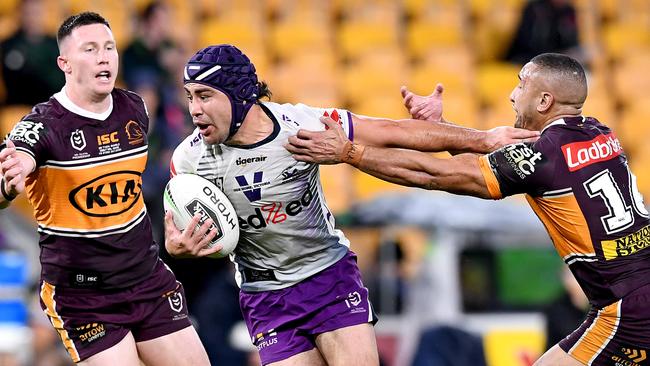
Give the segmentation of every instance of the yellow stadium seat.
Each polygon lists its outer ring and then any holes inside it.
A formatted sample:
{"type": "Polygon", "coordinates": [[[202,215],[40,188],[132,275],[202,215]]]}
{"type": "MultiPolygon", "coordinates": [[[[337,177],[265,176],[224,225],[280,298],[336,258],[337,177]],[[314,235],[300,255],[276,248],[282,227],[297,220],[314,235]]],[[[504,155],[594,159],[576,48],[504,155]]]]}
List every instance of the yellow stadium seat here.
{"type": "Polygon", "coordinates": [[[376,117],[381,117],[393,119],[402,119],[409,118],[408,112],[402,103],[402,101],[398,92],[393,95],[376,95],[370,94],[354,103],[351,108],[351,110],[354,114],[376,117]]]}
{"type": "Polygon", "coordinates": [[[407,75],[406,68],[403,59],[397,58],[375,59],[371,57],[363,60],[355,64],[349,65],[343,72],[341,83],[342,93],[352,104],[369,99],[375,98],[381,95],[388,95],[395,99],[400,100],[400,87],[405,83],[407,75]]]}
{"type": "Polygon", "coordinates": [[[355,196],[360,201],[370,200],[386,193],[406,192],[409,188],[384,181],[360,171],[354,170],[353,177],[355,192],[355,196]]]}
{"type": "Polygon", "coordinates": [[[336,165],[319,165],[321,181],[328,206],[331,211],[334,215],[338,215],[346,213],[350,209],[354,199],[354,188],[352,178],[352,172],[354,168],[346,164],[340,164],[336,165]]]}
{"type": "Polygon", "coordinates": [[[331,47],[331,33],[325,23],[303,22],[294,22],[278,22],[271,28],[268,45],[271,51],[277,59],[282,60],[295,57],[300,57],[304,54],[313,52],[315,49],[331,47]]]}
{"type": "Polygon", "coordinates": [[[463,27],[459,24],[455,26],[434,23],[427,21],[413,22],[407,26],[406,41],[407,50],[412,57],[419,59],[428,53],[437,50],[458,47],[464,45],[463,27]]]}
{"type": "Polygon", "coordinates": [[[477,127],[485,130],[500,126],[514,126],[516,115],[514,111],[509,103],[503,102],[502,104],[493,106],[486,108],[479,112],[477,127]]]}
{"type": "Polygon", "coordinates": [[[11,131],[17,122],[31,111],[31,107],[26,105],[16,105],[14,106],[5,106],[0,109],[0,142],[11,131]]]}
{"type": "Polygon", "coordinates": [[[396,29],[383,23],[375,22],[350,22],[340,25],[337,37],[337,44],[343,54],[344,57],[355,60],[361,57],[366,53],[373,50],[385,48],[393,48],[398,46],[398,41],[396,29]]]}
{"type": "Polygon", "coordinates": [[[476,23],[470,39],[475,51],[478,62],[492,62],[503,58],[511,43],[520,18],[520,10],[510,9],[491,8],[488,14],[478,19],[476,23]]]}
{"type": "Polygon", "coordinates": [[[644,197],[644,203],[647,205],[650,201],[650,148],[644,147],[636,154],[629,156],[629,164],[631,169],[637,180],[637,185],[640,192],[644,197]]]}
{"type": "Polygon", "coordinates": [[[650,64],[650,49],[643,52],[628,53],[623,60],[620,61],[614,69],[613,76],[613,83],[616,97],[621,104],[626,105],[632,103],[639,98],[645,98],[650,87],[650,74],[647,69],[650,64]]]}
{"type": "Polygon", "coordinates": [[[633,53],[637,50],[641,50],[650,48],[650,32],[648,32],[647,26],[643,27],[636,24],[620,23],[611,23],[603,27],[603,36],[604,50],[611,60],[617,61],[622,59],[624,55],[633,53]]]}
{"type": "Polygon", "coordinates": [[[520,70],[519,66],[506,63],[491,63],[478,66],[477,72],[477,90],[479,99],[482,104],[490,106],[501,105],[509,105],[509,97],[512,91],[518,85],[518,74],[520,70]]]}
{"type": "Polygon", "coordinates": [[[296,58],[275,66],[267,77],[273,96],[273,100],[280,102],[303,103],[317,107],[326,107],[339,106],[340,102],[337,71],[335,63],[328,63],[326,61],[321,64],[298,61],[302,58],[296,58]]]}
{"type": "Polygon", "coordinates": [[[643,150],[648,144],[648,136],[650,136],[650,98],[639,100],[634,104],[629,106],[624,109],[617,127],[615,131],[619,137],[626,151],[631,155],[637,157],[639,151],[643,150]]]}

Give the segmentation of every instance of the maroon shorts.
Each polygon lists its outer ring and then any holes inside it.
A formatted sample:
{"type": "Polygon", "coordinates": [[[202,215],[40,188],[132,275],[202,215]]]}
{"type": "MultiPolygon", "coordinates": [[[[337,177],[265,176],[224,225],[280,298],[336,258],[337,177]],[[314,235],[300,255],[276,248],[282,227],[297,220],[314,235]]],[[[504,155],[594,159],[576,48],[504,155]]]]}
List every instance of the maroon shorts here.
{"type": "Polygon", "coordinates": [[[41,306],[60,336],[73,361],[78,362],[112,347],[122,340],[130,331],[137,342],[146,341],[178,331],[191,325],[188,316],[183,288],[172,273],[160,259],[152,274],[145,280],[129,288],[109,290],[85,289],[58,287],[43,281],[40,289],[41,306]]]}
{"type": "Polygon", "coordinates": [[[633,291],[618,301],[602,308],[592,308],[588,314],[586,319],[579,328],[560,342],[559,346],[571,356],[586,365],[599,366],[643,366],[650,365],[650,285],[645,285],[633,291]]]}

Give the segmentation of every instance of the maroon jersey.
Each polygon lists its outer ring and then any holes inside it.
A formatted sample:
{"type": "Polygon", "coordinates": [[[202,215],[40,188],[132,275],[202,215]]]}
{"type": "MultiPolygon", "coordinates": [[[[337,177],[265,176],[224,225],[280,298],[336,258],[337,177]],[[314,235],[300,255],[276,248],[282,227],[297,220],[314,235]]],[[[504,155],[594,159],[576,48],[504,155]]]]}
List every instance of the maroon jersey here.
{"type": "Polygon", "coordinates": [[[557,120],[544,129],[539,140],[534,143],[510,145],[481,158],[479,162],[493,199],[525,192],[527,200],[546,228],[559,254],[568,265],[590,300],[595,306],[603,306],[615,302],[631,291],[650,282],[650,250],[645,250],[650,244],[650,223],[648,214],[637,188],[635,176],[630,172],[625,155],[619,141],[611,130],[592,118],[576,117],[557,120]]]}
{"type": "Polygon", "coordinates": [[[98,114],[82,110],[71,102],[63,91],[56,94],[47,102],[38,105],[14,127],[9,137],[15,144],[18,151],[28,154],[36,163],[36,169],[26,177],[26,193],[33,206],[40,236],[42,279],[51,284],[61,286],[105,288],[118,288],[130,286],[147,277],[152,271],[157,260],[157,246],[154,241],[141,190],[142,186],[141,176],[147,159],[147,140],[148,118],[142,98],[133,93],[115,88],[111,95],[112,105],[106,113],[98,114]]]}

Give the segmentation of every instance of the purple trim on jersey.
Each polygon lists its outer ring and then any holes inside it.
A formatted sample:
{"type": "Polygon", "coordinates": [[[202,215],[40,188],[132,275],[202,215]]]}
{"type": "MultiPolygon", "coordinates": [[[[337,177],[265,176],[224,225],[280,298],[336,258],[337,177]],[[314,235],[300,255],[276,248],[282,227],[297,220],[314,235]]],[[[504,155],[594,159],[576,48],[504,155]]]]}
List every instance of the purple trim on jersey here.
{"type": "Polygon", "coordinates": [[[350,111],[347,111],[348,117],[349,130],[348,137],[350,141],[354,141],[354,129],[353,124],[352,115],[350,111]]]}
{"type": "Polygon", "coordinates": [[[367,323],[376,324],[377,318],[368,299],[368,290],[363,285],[360,272],[356,262],[356,255],[349,250],[345,257],[321,272],[285,289],[259,292],[240,292],[240,306],[254,345],[258,348],[263,365],[283,360],[316,347],[314,338],[319,334],[346,327],[367,323]]]}

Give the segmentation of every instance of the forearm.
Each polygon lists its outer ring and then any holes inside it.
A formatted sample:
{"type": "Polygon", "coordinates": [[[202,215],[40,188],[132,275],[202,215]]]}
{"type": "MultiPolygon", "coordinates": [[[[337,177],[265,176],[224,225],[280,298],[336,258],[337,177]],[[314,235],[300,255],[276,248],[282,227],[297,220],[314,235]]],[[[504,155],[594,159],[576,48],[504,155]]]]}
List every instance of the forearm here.
{"type": "Polygon", "coordinates": [[[3,209],[9,206],[12,200],[16,198],[16,196],[15,195],[10,193],[7,187],[3,176],[0,175],[0,209],[3,209]]]}
{"type": "Polygon", "coordinates": [[[354,154],[348,154],[343,161],[348,163],[367,173],[384,180],[406,186],[413,186],[430,190],[439,190],[458,194],[469,195],[484,198],[490,197],[484,180],[478,166],[478,156],[470,154],[462,154],[449,159],[438,159],[428,154],[416,151],[397,149],[389,149],[356,145],[352,150],[354,154]]]}
{"type": "Polygon", "coordinates": [[[355,124],[355,141],[369,146],[402,148],[430,152],[446,151],[465,152],[477,152],[481,153],[489,151],[486,132],[459,126],[446,122],[436,122],[416,120],[401,120],[397,121],[376,119],[366,119],[365,117],[355,124]]]}

